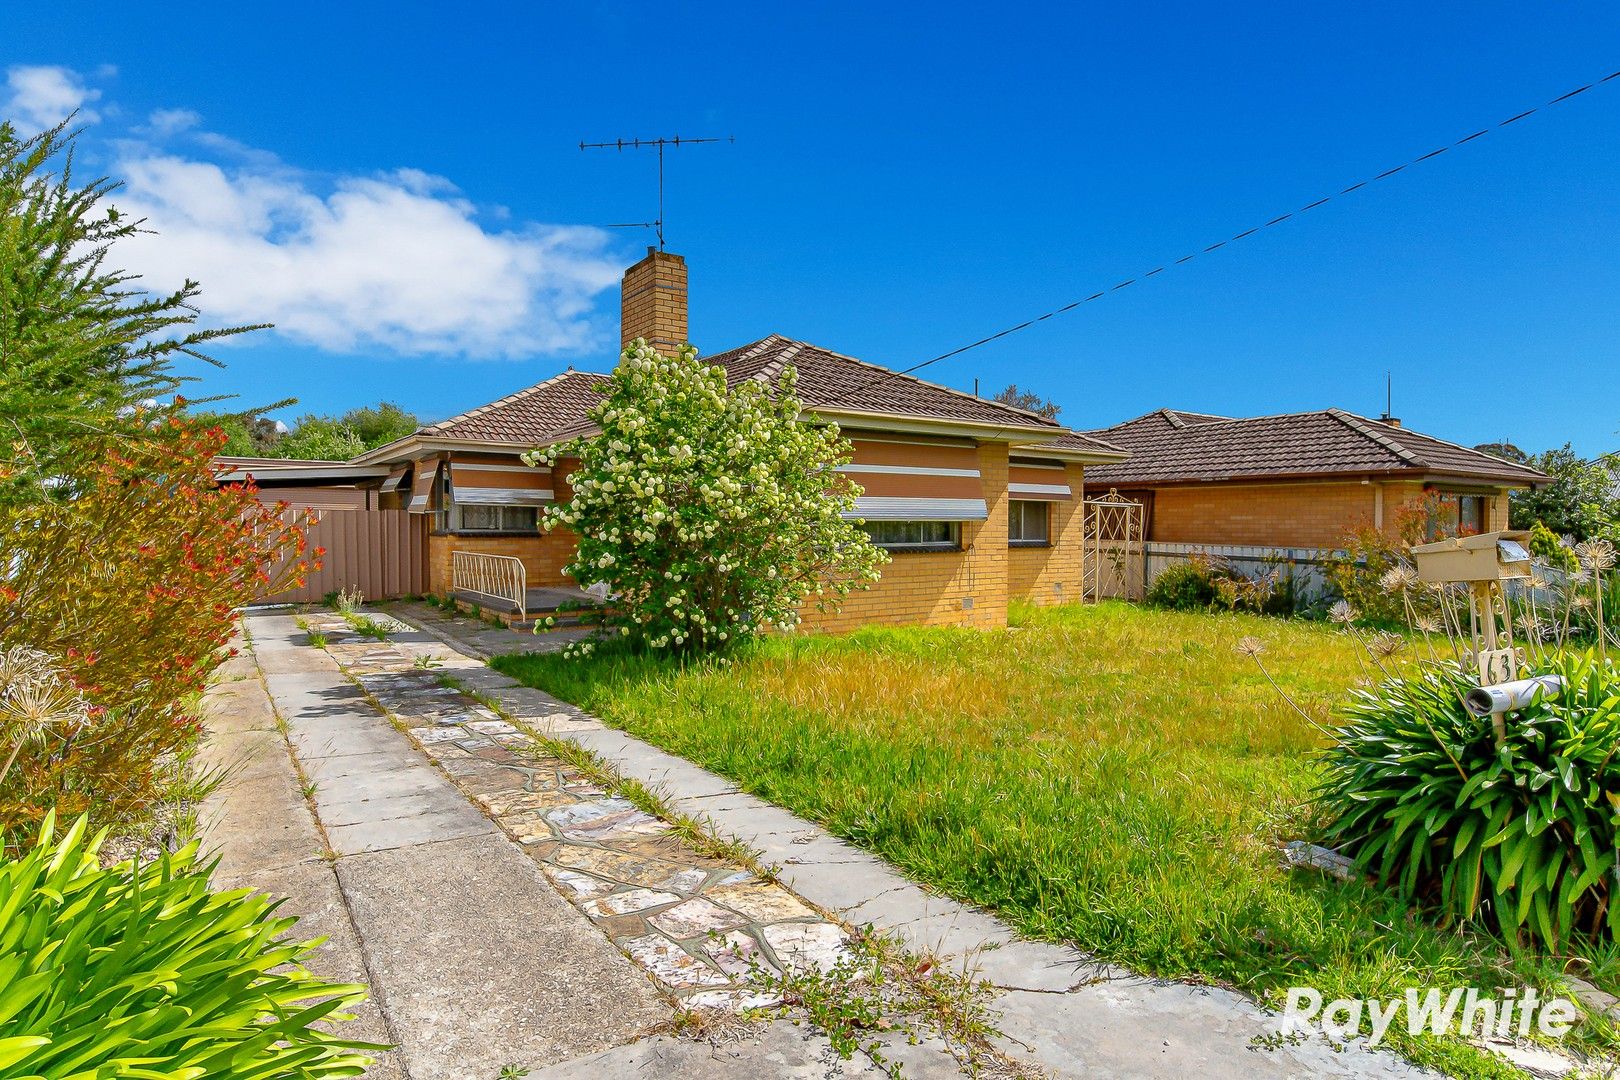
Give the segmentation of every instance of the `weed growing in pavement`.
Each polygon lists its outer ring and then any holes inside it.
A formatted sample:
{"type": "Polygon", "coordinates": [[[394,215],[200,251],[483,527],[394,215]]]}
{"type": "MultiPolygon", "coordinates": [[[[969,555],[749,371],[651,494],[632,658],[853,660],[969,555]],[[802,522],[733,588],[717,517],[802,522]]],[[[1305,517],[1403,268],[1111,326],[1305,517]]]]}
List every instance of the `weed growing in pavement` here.
{"type": "Polygon", "coordinates": [[[316,631],[310,631],[307,636],[306,644],[312,647],[317,648],[324,649],[328,642],[328,637],[324,632],[316,631]]]}

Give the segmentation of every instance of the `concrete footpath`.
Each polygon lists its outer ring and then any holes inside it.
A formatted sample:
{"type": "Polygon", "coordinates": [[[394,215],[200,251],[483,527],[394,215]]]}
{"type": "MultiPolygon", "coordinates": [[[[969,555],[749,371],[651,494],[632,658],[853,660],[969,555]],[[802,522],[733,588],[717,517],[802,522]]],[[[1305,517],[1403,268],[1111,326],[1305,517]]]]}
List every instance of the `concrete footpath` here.
{"type": "MultiPolygon", "coordinates": [[[[479,664],[461,664],[456,676],[535,730],[586,747],[614,769],[661,792],[673,808],[708,822],[715,834],[743,841],[779,867],[780,880],[799,896],[855,926],[869,925],[888,932],[912,950],[927,953],[995,984],[1002,1050],[1015,1061],[1056,1077],[1149,1078],[1179,1076],[1250,1078],[1339,1077],[1411,1078],[1431,1075],[1394,1055],[1353,1045],[1337,1049],[1319,1036],[1297,1041],[1277,1038],[1279,1019],[1233,991],[1142,977],[1063,946],[1020,940],[1007,925],[991,915],[931,893],[898,873],[881,859],[832,836],[818,826],[740,790],[729,781],[601,722],[589,714],[479,664]]],[[[532,651],[535,636],[495,630],[423,605],[396,605],[390,610],[429,631],[469,660],[480,660],[522,642],[532,651]]]]}
{"type": "MultiPolygon", "coordinates": [[[[249,644],[208,694],[208,761],[231,768],[230,778],[203,808],[203,842],[221,857],[215,882],[222,887],[253,887],[286,899],[283,910],[300,918],[295,937],[326,939],[309,966],[324,978],[367,983],[372,994],[347,1030],[361,1039],[395,1045],[367,1075],[415,1080],[497,1080],[504,1075],[539,1077],[874,1077],[881,1073],[863,1058],[841,1062],[824,1037],[784,1021],[752,1024],[726,1038],[703,1041],[669,1035],[676,1000],[603,933],[609,919],[593,922],[540,871],[533,848],[517,843],[380,711],[326,651],[312,647],[289,614],[248,618],[249,644]]],[[[943,1078],[961,1075],[954,1062],[939,1051],[915,1058],[906,1075],[943,1078]]],[[[424,634],[401,647],[459,660],[424,634]]]]}

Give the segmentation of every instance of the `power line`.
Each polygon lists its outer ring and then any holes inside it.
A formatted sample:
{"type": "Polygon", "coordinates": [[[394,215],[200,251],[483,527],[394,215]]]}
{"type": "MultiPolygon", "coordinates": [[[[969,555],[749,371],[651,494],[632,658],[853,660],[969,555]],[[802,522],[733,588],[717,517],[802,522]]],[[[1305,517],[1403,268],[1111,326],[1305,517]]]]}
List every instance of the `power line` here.
{"type": "Polygon", "coordinates": [[[1620,76],[1619,70],[1560,95],[1542,105],[1525,110],[1487,127],[1316,200],[1217,242],[1077,300],[906,368],[886,373],[856,388],[860,390],[875,386],[895,376],[909,374],[1019,332],[1037,324],[1092,302],[1246,238],[1397,174],[1410,167],[1429,160],[1529,117],[1540,111],[1563,103],[1620,76]]]}

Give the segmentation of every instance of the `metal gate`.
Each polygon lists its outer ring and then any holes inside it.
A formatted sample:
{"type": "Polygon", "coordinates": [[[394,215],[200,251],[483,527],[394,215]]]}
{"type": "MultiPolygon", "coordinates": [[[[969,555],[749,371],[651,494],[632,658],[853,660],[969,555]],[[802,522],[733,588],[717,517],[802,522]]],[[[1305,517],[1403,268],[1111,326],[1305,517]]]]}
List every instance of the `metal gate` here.
{"type": "Polygon", "coordinates": [[[1145,518],[1143,504],[1121,496],[1112,488],[1104,497],[1083,500],[1084,520],[1082,599],[1087,602],[1114,598],[1140,601],[1145,590],[1145,518]]]}

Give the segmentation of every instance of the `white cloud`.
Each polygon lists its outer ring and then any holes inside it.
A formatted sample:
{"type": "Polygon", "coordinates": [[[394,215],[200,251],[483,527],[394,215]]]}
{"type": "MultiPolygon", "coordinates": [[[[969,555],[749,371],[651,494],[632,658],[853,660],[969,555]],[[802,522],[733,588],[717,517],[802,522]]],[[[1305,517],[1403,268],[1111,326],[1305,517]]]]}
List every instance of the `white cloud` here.
{"type": "Polygon", "coordinates": [[[27,134],[56,126],[78,109],[78,122],[89,124],[99,120],[99,114],[87,105],[102,98],[101,90],[87,87],[78,73],[66,67],[50,65],[17,65],[8,68],[6,82],[10,94],[1,115],[31,129],[27,134]]]}
{"type": "MultiPolygon", "coordinates": [[[[275,323],[275,333],[330,352],[389,351],[400,354],[511,358],[586,348],[606,336],[593,322],[594,300],[619,280],[619,261],[608,254],[609,233],[593,227],[514,223],[499,207],[481,211],[448,179],[410,167],[379,175],[315,176],[290,167],[271,152],[203,128],[201,115],[183,107],[153,110],[128,138],[96,140],[113,154],[110,174],[126,182],[113,198],[120,209],[145,219],[148,232],[121,242],[114,257],[153,291],[172,291],[191,278],[202,283],[199,305],[211,325],[275,323]]],[[[17,66],[7,70],[10,115],[41,128],[55,124],[77,107],[86,123],[99,117],[84,106],[102,97],[78,72],[59,66],[17,66]]]]}
{"type": "Polygon", "coordinates": [[[116,198],[120,208],[146,218],[153,232],[121,244],[119,255],[154,288],[174,288],[189,276],[202,284],[200,305],[212,321],[236,323],[274,322],[278,333],[332,352],[378,348],[408,355],[439,354],[486,358],[511,358],[585,347],[596,338],[591,318],[594,298],[618,281],[619,263],[604,253],[608,239],[602,229],[534,224],[496,231],[480,225],[474,208],[447,180],[412,169],[375,177],[344,176],[318,192],[309,178],[286,169],[253,164],[233,167],[128,145],[113,173],[127,182],[116,198]]]}
{"type": "Polygon", "coordinates": [[[192,110],[180,108],[154,110],[149,114],[147,122],[148,130],[155,136],[161,138],[170,136],[197,126],[202,120],[200,114],[192,110]]]}

